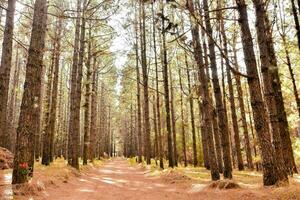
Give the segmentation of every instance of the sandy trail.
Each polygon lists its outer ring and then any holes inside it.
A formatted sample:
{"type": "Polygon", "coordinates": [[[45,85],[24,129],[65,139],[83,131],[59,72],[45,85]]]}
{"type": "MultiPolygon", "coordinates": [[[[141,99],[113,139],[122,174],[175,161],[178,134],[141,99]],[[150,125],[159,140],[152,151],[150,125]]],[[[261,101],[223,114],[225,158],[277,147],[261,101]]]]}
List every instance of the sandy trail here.
{"type": "Polygon", "coordinates": [[[66,200],[115,200],[154,199],[195,199],[196,196],[187,192],[185,185],[179,185],[167,184],[159,177],[152,177],[148,176],[148,171],[138,167],[131,167],[125,159],[117,158],[104,164],[101,168],[91,170],[65,184],[58,187],[48,188],[40,198],[43,199],[66,200]]]}
{"type": "MultiPolygon", "coordinates": [[[[131,167],[126,159],[117,158],[105,162],[101,167],[95,168],[96,167],[87,168],[75,177],[74,173],[67,181],[57,180],[53,177],[45,177],[45,175],[40,169],[35,176],[35,181],[45,181],[53,178],[54,182],[46,187],[44,191],[39,192],[38,196],[31,197],[16,197],[15,200],[266,200],[283,199],[277,198],[272,194],[272,188],[258,188],[254,189],[246,188],[227,190],[223,190],[209,189],[205,188],[208,183],[202,183],[195,181],[171,181],[159,176],[150,176],[150,171],[139,166],[131,167]]],[[[2,197],[6,190],[8,194],[12,192],[9,178],[2,187],[0,184],[0,200],[8,199],[2,197]]],[[[298,190],[298,184],[297,186],[291,194],[298,190]]],[[[284,187],[281,193],[285,194],[284,187]]],[[[297,196],[291,199],[299,199],[297,196]]]]}

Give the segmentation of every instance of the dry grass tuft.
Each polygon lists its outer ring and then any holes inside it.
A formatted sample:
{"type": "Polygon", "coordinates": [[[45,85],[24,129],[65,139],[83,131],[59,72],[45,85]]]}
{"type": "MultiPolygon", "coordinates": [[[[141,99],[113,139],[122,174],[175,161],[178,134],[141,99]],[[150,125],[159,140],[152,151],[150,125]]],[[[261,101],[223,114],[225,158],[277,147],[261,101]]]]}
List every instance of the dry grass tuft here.
{"type": "Polygon", "coordinates": [[[45,190],[45,186],[43,182],[42,181],[38,181],[35,183],[36,182],[31,182],[23,184],[19,184],[13,185],[12,189],[15,196],[34,196],[38,194],[40,192],[45,190]]]}
{"type": "Polygon", "coordinates": [[[235,182],[231,180],[218,180],[220,181],[215,181],[211,183],[207,186],[207,188],[218,189],[236,189],[240,188],[239,184],[238,184],[235,182]]]}
{"type": "Polygon", "coordinates": [[[181,173],[176,171],[176,170],[171,169],[169,170],[164,170],[161,175],[162,178],[165,182],[173,184],[177,183],[188,182],[192,180],[191,178],[181,173]]]}
{"type": "Polygon", "coordinates": [[[273,190],[272,195],[273,196],[278,200],[300,200],[300,189],[299,185],[290,185],[292,186],[283,187],[279,187],[273,190]]]}
{"type": "Polygon", "coordinates": [[[11,169],[13,166],[13,157],[14,157],[13,153],[8,150],[4,148],[0,147],[0,170],[9,169],[11,169]]]}

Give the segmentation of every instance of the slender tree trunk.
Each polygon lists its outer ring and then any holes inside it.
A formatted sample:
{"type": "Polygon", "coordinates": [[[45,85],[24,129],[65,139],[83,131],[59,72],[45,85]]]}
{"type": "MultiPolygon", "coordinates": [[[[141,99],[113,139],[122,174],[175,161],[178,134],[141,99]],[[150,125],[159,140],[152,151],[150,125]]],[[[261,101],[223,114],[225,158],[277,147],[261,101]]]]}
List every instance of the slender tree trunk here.
{"type": "MultiPolygon", "coordinates": [[[[234,91],[231,74],[230,70],[230,66],[229,59],[225,59],[226,69],[227,80],[229,91],[229,97],[231,110],[231,114],[233,127],[234,134],[235,148],[237,159],[238,169],[240,170],[244,170],[243,160],[241,150],[241,146],[240,141],[238,124],[236,110],[234,91]]],[[[227,37],[225,31],[225,26],[222,14],[222,11],[218,11],[218,18],[220,21],[220,30],[222,38],[223,45],[224,51],[225,56],[228,58],[228,52],[227,37]]],[[[222,9],[222,4],[220,0],[218,2],[218,7],[222,9]]]]}
{"type": "MultiPolygon", "coordinates": [[[[55,61],[54,63],[55,57],[55,41],[53,41],[53,48],[51,58],[51,62],[50,67],[49,67],[47,76],[48,80],[45,94],[46,98],[44,106],[44,113],[45,111],[44,122],[45,124],[43,138],[42,161],[42,164],[45,165],[49,165],[50,163],[51,156],[50,149],[51,134],[50,129],[50,115],[52,95],[53,76],[55,61]]],[[[38,144],[38,143],[39,142],[35,143],[38,144]]]]}
{"type": "Polygon", "coordinates": [[[10,74],[12,66],[13,36],[14,24],[15,8],[16,0],[9,0],[6,15],[6,20],[3,38],[2,51],[0,71],[0,135],[1,139],[0,142],[0,146],[11,150],[11,137],[8,130],[8,121],[11,119],[7,119],[8,101],[10,74]]]}
{"type": "Polygon", "coordinates": [[[90,150],[90,159],[93,160],[96,158],[96,147],[97,125],[97,91],[98,83],[97,78],[98,80],[97,71],[97,60],[95,55],[93,58],[93,67],[92,84],[91,103],[91,118],[90,137],[90,143],[91,141],[90,150]]]}
{"type": "Polygon", "coordinates": [[[24,91],[21,108],[20,118],[17,131],[17,140],[15,153],[14,160],[14,167],[13,172],[12,183],[15,184],[24,183],[28,181],[28,175],[21,172],[20,168],[20,164],[27,163],[30,168],[31,166],[30,174],[33,170],[34,152],[34,140],[35,132],[38,131],[38,124],[40,121],[40,116],[39,112],[41,103],[41,83],[43,68],[43,56],[45,43],[45,39],[47,20],[47,0],[35,0],[34,11],[32,30],[30,46],[28,52],[28,57],[27,61],[25,83],[24,87],[24,91]]]}
{"type": "MultiPolygon", "coordinates": [[[[135,50],[136,56],[135,54],[136,62],[136,76],[137,82],[136,80],[137,88],[137,126],[138,144],[138,162],[141,163],[142,161],[142,131],[141,106],[141,98],[140,81],[140,77],[139,60],[138,41],[138,30],[137,23],[139,22],[136,22],[135,25],[135,35],[136,39],[135,44],[135,50]]],[[[136,15],[135,13],[136,20],[138,20],[137,11],[137,7],[136,10],[136,15]]]]}
{"type": "MultiPolygon", "coordinates": [[[[217,112],[215,107],[213,107],[212,114],[213,115],[212,117],[213,123],[212,121],[213,127],[213,133],[215,144],[217,161],[220,174],[221,173],[223,173],[223,166],[222,153],[222,149],[220,137],[221,135],[219,130],[218,121],[217,112]]],[[[201,33],[202,35],[203,44],[204,62],[205,66],[205,70],[207,77],[207,83],[210,88],[211,86],[209,68],[209,57],[207,51],[206,39],[205,35],[205,31],[202,29],[201,33]]],[[[207,153],[204,152],[208,150],[204,150],[207,149],[207,144],[202,144],[206,146],[203,147],[204,155],[204,159],[206,156],[207,158],[207,153]]],[[[209,93],[209,102],[211,102],[211,105],[214,105],[212,96],[210,92],[209,93]]],[[[208,162],[208,159],[206,158],[204,164],[205,162],[205,166],[208,170],[210,167],[208,162]]],[[[206,130],[202,130],[203,134],[205,131],[206,130]]]]}
{"type": "MultiPolygon", "coordinates": [[[[200,89],[201,93],[202,100],[201,105],[203,109],[203,117],[205,126],[206,134],[205,133],[208,146],[208,155],[210,166],[211,172],[211,176],[212,180],[219,180],[220,178],[219,171],[217,163],[216,158],[212,133],[212,109],[210,104],[209,103],[209,93],[205,71],[205,67],[201,56],[202,54],[202,50],[201,45],[199,39],[199,28],[198,24],[194,22],[195,21],[191,19],[191,25],[192,35],[193,41],[194,55],[197,65],[199,72],[199,79],[202,84],[200,89]]],[[[187,2],[187,6],[189,10],[191,15],[194,16],[195,14],[194,8],[194,4],[193,0],[188,0],[187,2]]]]}
{"type": "Polygon", "coordinates": [[[213,85],[216,104],[217,114],[218,116],[219,130],[221,133],[221,138],[223,151],[224,171],[224,177],[227,178],[231,179],[232,177],[232,170],[230,154],[229,138],[229,134],[228,121],[227,116],[225,112],[225,106],[223,103],[222,96],[219,83],[217,66],[216,59],[215,47],[212,35],[213,34],[210,19],[208,4],[207,0],[203,0],[204,11],[205,21],[207,33],[210,35],[208,45],[209,43],[210,65],[212,72],[213,85]]]}
{"type": "Polygon", "coordinates": [[[195,167],[198,165],[197,145],[196,138],[195,122],[194,111],[194,102],[192,93],[191,82],[189,67],[186,52],[185,55],[185,59],[186,69],[188,84],[188,88],[189,94],[188,92],[189,98],[190,111],[191,119],[192,134],[192,138],[193,156],[193,163],[195,167]]]}
{"type": "Polygon", "coordinates": [[[19,86],[20,72],[21,68],[20,63],[19,49],[17,45],[17,47],[15,61],[15,66],[12,84],[11,90],[11,94],[10,98],[9,105],[8,109],[10,122],[9,123],[9,133],[11,136],[11,142],[12,150],[14,150],[16,141],[15,138],[16,127],[16,123],[15,119],[17,114],[16,115],[17,97],[17,91],[19,86]]]}
{"type": "Polygon", "coordinates": [[[174,165],[177,166],[178,166],[178,160],[177,143],[176,125],[174,102],[174,95],[173,82],[172,73],[171,69],[169,69],[170,85],[170,99],[171,117],[172,130],[173,142],[174,160],[174,165]]]}
{"type": "MultiPolygon", "coordinates": [[[[167,133],[168,149],[168,153],[169,167],[173,168],[174,166],[174,160],[173,145],[172,138],[171,125],[170,106],[170,99],[169,86],[168,67],[168,61],[166,43],[166,36],[165,25],[165,21],[164,17],[162,19],[162,43],[163,63],[163,72],[164,92],[165,107],[166,115],[166,123],[167,133]]],[[[164,16],[165,13],[164,10],[164,6],[163,1],[161,6],[162,8],[162,16],[164,16]]]]}
{"type": "Polygon", "coordinates": [[[63,81],[64,76],[62,70],[60,73],[59,82],[58,107],[58,114],[57,119],[58,117],[57,131],[60,138],[60,145],[59,149],[60,153],[59,156],[64,158],[65,159],[66,159],[65,154],[65,145],[66,139],[65,135],[64,128],[66,122],[64,120],[64,108],[65,104],[64,97],[64,92],[63,81]]]}
{"type": "Polygon", "coordinates": [[[155,162],[157,166],[157,158],[159,157],[158,140],[158,135],[157,120],[157,114],[155,100],[155,96],[153,96],[153,102],[152,106],[153,110],[153,120],[154,134],[155,132],[154,139],[154,152],[155,162]]]}
{"type": "Polygon", "coordinates": [[[81,12],[80,14],[81,6],[81,0],[77,0],[77,15],[75,29],[74,49],[73,56],[73,62],[71,72],[71,77],[70,108],[69,130],[68,141],[68,164],[74,167],[75,168],[79,168],[78,161],[78,152],[79,136],[78,129],[75,128],[75,116],[77,115],[76,110],[76,103],[75,105],[76,99],[77,76],[78,66],[79,45],[80,35],[80,26],[81,12]],[[75,153],[74,151],[75,148],[75,153]]]}
{"type": "Polygon", "coordinates": [[[184,162],[184,166],[187,167],[187,158],[186,145],[186,141],[185,124],[184,116],[183,103],[183,88],[181,74],[181,70],[179,66],[179,72],[178,70],[179,76],[179,82],[181,90],[180,95],[180,102],[181,118],[181,126],[182,142],[182,146],[184,162]]]}
{"type": "MultiPolygon", "coordinates": [[[[245,141],[245,147],[247,160],[247,164],[248,168],[252,170],[254,169],[252,156],[250,143],[248,127],[246,117],[245,106],[243,98],[244,94],[242,87],[240,76],[236,75],[235,78],[236,83],[237,87],[238,99],[240,110],[242,123],[244,139],[245,141]]],[[[233,50],[234,62],[236,70],[238,70],[239,69],[238,64],[237,54],[236,45],[236,33],[234,33],[233,44],[232,43],[233,50]]]]}
{"type": "Polygon", "coordinates": [[[79,164],[80,146],[81,142],[80,144],[81,120],[81,112],[82,88],[82,82],[83,72],[84,58],[86,42],[85,40],[86,38],[86,13],[85,15],[87,8],[87,0],[83,0],[82,11],[81,21],[80,40],[79,58],[78,63],[78,67],[76,83],[76,91],[75,110],[74,123],[75,133],[74,137],[75,145],[73,145],[73,150],[72,167],[79,169],[79,164]]]}
{"type": "Polygon", "coordinates": [[[146,19],[145,12],[145,2],[141,0],[141,4],[140,2],[141,9],[140,14],[141,14],[140,18],[141,22],[140,24],[141,40],[141,50],[142,66],[143,84],[144,94],[143,92],[144,98],[143,97],[144,103],[144,110],[145,134],[144,132],[145,138],[145,148],[146,160],[147,164],[151,164],[151,142],[150,137],[151,129],[150,125],[149,108],[149,102],[148,81],[148,72],[146,52],[146,28],[145,17],[146,19]]]}
{"type": "MultiPolygon", "coordinates": [[[[292,8],[292,13],[294,18],[296,33],[297,33],[298,45],[299,51],[300,49],[300,25],[298,15],[297,9],[295,4],[295,0],[291,0],[292,8]]],[[[300,7],[299,10],[300,12],[300,7]]],[[[299,4],[298,6],[300,6],[299,4]]],[[[299,3],[299,0],[298,1],[299,3]]]]}
{"type": "Polygon", "coordinates": [[[61,44],[62,30],[62,26],[63,22],[61,17],[59,20],[58,18],[58,23],[57,27],[56,36],[55,41],[56,39],[55,51],[54,49],[55,54],[54,65],[54,73],[52,91],[52,96],[50,114],[49,124],[50,128],[50,159],[51,163],[53,161],[54,153],[54,144],[56,129],[56,125],[57,109],[58,105],[57,104],[58,92],[59,74],[60,58],[61,44]]]}
{"type": "Polygon", "coordinates": [[[91,78],[92,74],[91,63],[91,43],[92,38],[91,31],[92,33],[91,26],[89,28],[88,55],[87,61],[86,64],[87,72],[86,81],[85,102],[84,109],[85,107],[84,120],[85,120],[84,125],[84,141],[83,160],[83,164],[86,165],[89,157],[90,151],[89,153],[90,147],[90,133],[91,125],[90,127],[91,118],[91,114],[90,116],[91,110],[90,102],[91,100],[91,78]]]}
{"type": "Polygon", "coordinates": [[[162,136],[161,129],[161,124],[160,107],[160,103],[159,84],[159,80],[158,63],[157,52],[156,37],[156,33],[155,20],[153,4],[152,2],[152,9],[153,27],[153,45],[154,53],[155,71],[155,76],[156,82],[155,80],[156,95],[156,99],[155,103],[156,103],[157,121],[158,139],[158,147],[160,164],[160,168],[163,169],[164,169],[163,156],[162,136]]]}

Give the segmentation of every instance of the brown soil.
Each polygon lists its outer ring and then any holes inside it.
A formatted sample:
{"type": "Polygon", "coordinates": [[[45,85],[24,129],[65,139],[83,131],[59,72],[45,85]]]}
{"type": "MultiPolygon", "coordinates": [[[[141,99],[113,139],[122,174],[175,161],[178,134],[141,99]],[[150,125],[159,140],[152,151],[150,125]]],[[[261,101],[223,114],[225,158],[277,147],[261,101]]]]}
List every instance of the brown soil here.
{"type": "MultiPolygon", "coordinates": [[[[169,173],[169,178],[168,173],[164,173],[160,176],[140,166],[130,166],[127,160],[119,158],[105,162],[103,166],[99,167],[85,167],[80,174],[68,169],[68,174],[63,176],[66,172],[66,168],[62,168],[59,176],[55,175],[49,177],[46,172],[47,168],[36,170],[33,182],[42,181],[45,189],[34,194],[32,199],[37,200],[195,200],[232,200],[270,200],[277,199],[279,200],[300,199],[300,187],[293,182],[290,187],[282,188],[265,188],[261,187],[253,189],[243,187],[227,190],[222,190],[208,187],[209,183],[203,183],[181,176],[174,172],[169,173]],[[175,181],[169,181],[174,177],[175,181]]],[[[23,197],[19,196],[14,198],[17,200],[28,200],[30,196],[23,197]]]]}

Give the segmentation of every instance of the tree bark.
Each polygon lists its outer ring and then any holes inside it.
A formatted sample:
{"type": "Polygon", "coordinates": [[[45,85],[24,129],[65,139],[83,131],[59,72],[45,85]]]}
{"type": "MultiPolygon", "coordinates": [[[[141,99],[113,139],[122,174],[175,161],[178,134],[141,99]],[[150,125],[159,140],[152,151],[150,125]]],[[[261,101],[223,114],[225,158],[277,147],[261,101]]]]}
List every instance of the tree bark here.
{"type": "Polygon", "coordinates": [[[174,102],[174,92],[173,85],[172,70],[170,69],[169,68],[170,85],[170,99],[171,117],[172,130],[173,142],[174,160],[174,164],[177,168],[178,164],[178,160],[177,143],[176,125],[174,102]]]}
{"type": "MultiPolygon", "coordinates": [[[[136,56],[135,54],[136,62],[136,83],[137,97],[136,95],[137,101],[137,126],[138,144],[138,162],[141,163],[142,161],[142,126],[141,107],[141,98],[140,79],[140,74],[139,63],[138,38],[138,25],[137,27],[138,22],[136,22],[135,25],[135,46],[135,50],[136,56]]],[[[137,7],[136,9],[136,13],[135,15],[136,21],[138,20],[137,11],[137,7]]]]}
{"type": "MultiPolygon", "coordinates": [[[[268,52],[269,56],[269,60],[271,68],[270,73],[272,81],[272,85],[274,89],[276,104],[277,109],[278,119],[280,130],[280,134],[282,145],[281,144],[283,155],[288,155],[284,157],[284,163],[288,163],[287,164],[288,173],[293,174],[293,172],[297,172],[297,168],[294,157],[294,153],[292,148],[292,144],[290,136],[289,127],[287,119],[282,92],[281,83],[280,79],[279,74],[277,59],[274,47],[274,43],[272,34],[271,25],[266,11],[264,8],[263,12],[265,21],[267,42],[268,52]]],[[[262,0],[258,1],[259,7],[261,7],[262,0]]]]}
{"type": "MultiPolygon", "coordinates": [[[[70,103],[70,114],[69,127],[68,148],[68,164],[75,168],[79,169],[78,156],[79,134],[79,130],[78,125],[79,119],[76,119],[76,116],[79,117],[77,111],[78,113],[78,106],[76,102],[77,100],[78,102],[77,93],[77,87],[78,85],[77,80],[79,68],[79,60],[78,62],[79,54],[79,47],[80,33],[81,5],[81,0],[77,0],[77,15],[75,29],[74,49],[73,56],[73,60],[71,76],[71,82],[70,103]]],[[[79,87],[81,88],[81,84],[79,87]]],[[[79,108],[80,110],[80,106],[79,104],[79,108]]]]}
{"type": "MultiPolygon", "coordinates": [[[[220,134],[218,123],[218,120],[216,108],[213,106],[212,115],[213,133],[216,151],[216,154],[219,171],[221,173],[223,173],[223,169],[222,150],[220,134]]],[[[209,68],[209,62],[207,50],[206,40],[205,36],[205,32],[202,28],[201,34],[202,34],[204,59],[205,69],[205,70],[207,77],[207,81],[208,87],[211,87],[209,68]]],[[[205,145],[203,142],[203,146],[204,158],[206,157],[204,160],[205,168],[210,169],[209,163],[206,161],[210,161],[207,159],[207,153],[204,151],[207,151],[207,142],[205,139],[205,145]]],[[[211,93],[209,90],[209,102],[211,102],[211,105],[214,105],[213,100],[213,98],[211,93]]],[[[205,130],[202,130],[203,134],[205,134],[205,130]]],[[[205,135],[202,136],[205,137],[205,135]]],[[[225,105],[225,100],[224,103],[225,105]]]]}
{"type": "Polygon", "coordinates": [[[158,140],[158,145],[160,168],[163,169],[164,169],[163,156],[162,138],[161,127],[161,122],[160,107],[160,103],[159,84],[159,80],[158,63],[157,52],[156,37],[156,33],[155,20],[153,4],[152,2],[152,9],[153,27],[153,45],[154,53],[155,71],[155,77],[156,99],[155,103],[156,103],[157,121],[158,140]]]}
{"type": "Polygon", "coordinates": [[[149,103],[148,74],[147,60],[146,45],[146,29],[145,24],[146,26],[145,20],[146,16],[145,15],[145,2],[141,0],[139,1],[141,1],[140,6],[141,6],[140,21],[141,42],[141,52],[142,68],[143,84],[144,94],[143,92],[144,110],[144,118],[145,134],[144,132],[145,140],[145,153],[146,161],[148,165],[151,164],[151,142],[150,138],[151,130],[150,124],[149,109],[149,103]]]}
{"type": "Polygon", "coordinates": [[[55,54],[54,65],[54,73],[52,91],[51,109],[50,112],[50,122],[49,120],[51,136],[50,137],[50,161],[53,162],[53,160],[55,149],[54,141],[55,141],[56,126],[57,108],[58,107],[57,102],[58,94],[59,74],[60,58],[62,30],[62,27],[63,23],[62,18],[59,18],[57,23],[58,23],[57,27],[56,36],[55,41],[56,39],[55,51],[54,49],[55,54]]]}
{"type": "MultiPolygon", "coordinates": [[[[168,149],[168,153],[169,167],[173,168],[174,166],[174,160],[173,145],[172,138],[171,125],[170,106],[170,99],[169,86],[168,67],[168,61],[166,43],[165,19],[163,18],[162,19],[162,43],[163,63],[163,73],[164,93],[165,106],[166,116],[166,123],[167,133],[168,149]]],[[[162,8],[161,13],[162,11],[162,16],[164,16],[165,12],[164,11],[164,4],[162,1],[162,8]]]]}
{"type": "Polygon", "coordinates": [[[219,83],[217,66],[216,59],[215,47],[212,35],[213,34],[210,19],[208,4],[207,0],[203,1],[204,10],[204,14],[207,33],[210,35],[208,43],[209,47],[210,66],[212,71],[212,74],[214,93],[216,104],[217,113],[219,126],[219,130],[221,133],[221,137],[223,153],[224,171],[224,177],[227,178],[231,179],[232,177],[232,170],[230,154],[229,137],[229,132],[227,114],[226,116],[224,105],[222,100],[222,96],[219,83]]]}
{"type": "MultiPolygon", "coordinates": [[[[268,30],[267,26],[266,21],[262,20],[267,18],[267,16],[265,8],[265,4],[260,0],[253,0],[255,8],[256,14],[256,25],[258,41],[260,52],[261,68],[264,86],[264,93],[269,114],[271,124],[274,148],[275,148],[275,163],[277,166],[277,175],[280,181],[288,182],[288,178],[284,164],[283,151],[283,146],[280,134],[281,131],[285,131],[280,129],[279,114],[279,108],[277,105],[276,98],[277,94],[275,90],[279,87],[273,83],[275,81],[274,76],[272,71],[277,70],[277,66],[273,65],[270,60],[270,54],[269,49],[267,42],[269,42],[267,34],[272,34],[268,30]]],[[[279,78],[275,80],[280,81],[279,78]]]]}
{"type": "MultiPolygon", "coordinates": [[[[193,42],[194,53],[194,57],[196,61],[199,72],[199,79],[202,84],[200,89],[202,100],[201,105],[203,109],[203,117],[205,126],[206,134],[205,133],[208,146],[208,155],[210,166],[211,172],[211,176],[212,180],[219,180],[220,178],[218,166],[217,164],[215,151],[214,146],[212,131],[212,110],[211,106],[208,101],[209,99],[209,93],[205,71],[205,67],[201,56],[202,54],[202,50],[201,45],[199,39],[199,27],[197,23],[195,23],[191,18],[191,26],[193,42]]],[[[192,16],[191,17],[195,15],[194,4],[193,0],[188,0],[187,2],[187,6],[192,16]]]]}
{"type": "Polygon", "coordinates": [[[38,131],[38,125],[40,118],[39,112],[41,103],[41,83],[43,67],[43,56],[44,52],[47,16],[47,0],[36,0],[34,6],[34,12],[32,29],[30,46],[28,52],[28,57],[27,61],[25,82],[24,87],[24,91],[21,108],[20,118],[17,131],[17,140],[14,161],[14,167],[13,171],[12,184],[18,184],[27,182],[30,174],[28,174],[21,173],[20,164],[27,163],[30,168],[30,173],[33,171],[34,151],[34,140],[35,132],[38,131]]]}
{"type": "Polygon", "coordinates": [[[248,20],[247,8],[246,4],[244,0],[236,0],[237,5],[237,9],[239,13],[239,22],[241,31],[243,48],[244,52],[246,68],[247,68],[248,82],[254,121],[257,137],[258,138],[262,154],[263,176],[263,181],[264,185],[273,185],[277,183],[279,179],[277,173],[275,160],[274,155],[274,150],[272,144],[270,140],[270,132],[267,119],[267,114],[263,99],[261,92],[261,87],[258,74],[253,42],[248,20]]]}
{"type": "MultiPolygon", "coordinates": [[[[47,76],[48,80],[45,94],[46,98],[44,105],[44,113],[45,111],[44,122],[45,124],[43,138],[42,160],[42,164],[45,165],[49,165],[51,161],[50,162],[51,157],[50,148],[51,144],[50,120],[51,101],[52,99],[52,92],[53,78],[55,61],[55,41],[53,41],[53,46],[51,58],[51,63],[49,67],[47,76]]],[[[39,142],[35,143],[38,144],[38,143],[39,142]]]]}
{"type": "Polygon", "coordinates": [[[11,150],[11,136],[9,131],[7,131],[9,126],[8,121],[11,119],[7,119],[8,115],[7,116],[8,110],[8,98],[9,88],[10,74],[12,66],[13,37],[15,9],[16,0],[9,0],[6,15],[6,19],[4,33],[3,38],[2,51],[0,71],[0,135],[1,139],[0,142],[0,146],[11,150]]]}
{"type": "Polygon", "coordinates": [[[91,118],[90,137],[90,143],[91,141],[90,150],[90,159],[93,160],[96,158],[96,148],[97,130],[97,91],[98,85],[97,64],[97,60],[95,55],[93,58],[93,65],[92,84],[91,103],[91,118]]]}
{"type": "Polygon", "coordinates": [[[186,141],[185,124],[184,116],[183,103],[183,88],[181,74],[181,70],[179,66],[179,72],[178,70],[180,89],[181,89],[180,96],[180,102],[181,118],[181,126],[182,142],[182,146],[184,162],[184,166],[187,167],[187,158],[186,145],[186,141]]]}
{"type": "Polygon", "coordinates": [[[12,83],[10,101],[9,100],[8,112],[10,121],[9,124],[9,133],[11,136],[11,142],[12,150],[16,149],[15,148],[16,138],[15,139],[16,127],[16,120],[15,120],[17,113],[16,115],[17,97],[17,91],[19,86],[20,72],[21,71],[20,60],[19,49],[17,45],[17,47],[15,61],[15,66],[12,83]]]}
{"type": "Polygon", "coordinates": [[[84,140],[83,159],[83,164],[86,165],[87,165],[88,160],[90,152],[90,139],[91,119],[91,114],[90,116],[91,110],[91,80],[92,74],[91,63],[92,55],[91,48],[92,38],[91,31],[92,33],[91,26],[89,28],[88,55],[86,65],[87,70],[86,83],[85,88],[86,86],[85,97],[85,103],[84,107],[85,111],[84,116],[84,140]]]}
{"type": "MultiPolygon", "coordinates": [[[[242,157],[240,140],[238,124],[236,110],[236,106],[235,102],[234,91],[231,74],[230,67],[229,59],[226,59],[225,58],[226,70],[227,80],[229,91],[229,98],[231,110],[232,123],[233,127],[234,135],[235,148],[237,159],[238,169],[240,170],[244,170],[243,158],[242,157]]],[[[220,11],[217,13],[220,25],[220,30],[222,38],[224,54],[228,58],[228,52],[227,37],[225,31],[225,26],[222,14],[222,11],[220,11]]],[[[222,8],[222,4],[220,0],[218,2],[218,8],[222,8]]],[[[225,95],[224,98],[226,98],[225,95]]]]}
{"type": "Polygon", "coordinates": [[[189,67],[187,58],[187,54],[185,52],[185,62],[188,84],[188,90],[190,110],[191,121],[192,133],[192,139],[193,157],[193,161],[194,167],[198,166],[198,162],[197,147],[196,134],[195,125],[194,108],[194,103],[192,91],[191,85],[191,81],[189,67]]]}
{"type": "MultiPolygon", "coordinates": [[[[243,129],[243,133],[245,142],[245,148],[247,160],[247,167],[252,170],[254,169],[252,156],[250,143],[248,127],[246,118],[245,105],[243,98],[244,94],[242,87],[241,80],[240,76],[236,75],[235,74],[236,87],[237,85],[238,100],[240,109],[242,125],[243,129]]],[[[233,55],[234,63],[236,70],[239,70],[238,59],[237,59],[236,40],[236,31],[234,34],[232,47],[233,49],[233,55]]]]}

